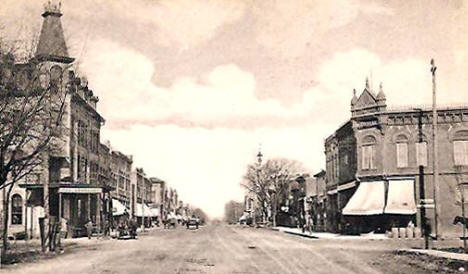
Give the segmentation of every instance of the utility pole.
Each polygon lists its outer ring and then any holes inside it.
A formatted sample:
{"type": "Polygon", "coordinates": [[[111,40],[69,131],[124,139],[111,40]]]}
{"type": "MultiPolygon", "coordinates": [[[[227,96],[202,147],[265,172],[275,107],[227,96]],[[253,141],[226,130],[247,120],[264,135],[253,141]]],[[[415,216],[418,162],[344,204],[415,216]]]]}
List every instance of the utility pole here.
{"type": "Polygon", "coordinates": [[[438,205],[439,191],[439,182],[438,177],[439,177],[438,154],[438,150],[437,127],[438,121],[436,99],[436,71],[437,67],[435,65],[434,59],[431,59],[432,87],[433,85],[433,107],[432,111],[433,117],[432,133],[433,141],[433,188],[434,210],[435,232],[436,239],[440,239],[440,222],[439,218],[440,214],[440,206],[438,205]]]}
{"type": "MultiPolygon", "coordinates": [[[[429,230],[427,226],[426,209],[425,195],[424,176],[424,165],[420,160],[419,165],[419,180],[420,212],[421,216],[420,224],[421,228],[424,238],[424,248],[427,249],[429,248],[429,230]]],[[[416,109],[419,110],[418,123],[419,144],[423,143],[422,120],[423,113],[422,109],[416,109]]],[[[420,145],[419,147],[421,150],[422,148],[420,145]]],[[[419,159],[419,152],[417,156],[419,159]]]]}

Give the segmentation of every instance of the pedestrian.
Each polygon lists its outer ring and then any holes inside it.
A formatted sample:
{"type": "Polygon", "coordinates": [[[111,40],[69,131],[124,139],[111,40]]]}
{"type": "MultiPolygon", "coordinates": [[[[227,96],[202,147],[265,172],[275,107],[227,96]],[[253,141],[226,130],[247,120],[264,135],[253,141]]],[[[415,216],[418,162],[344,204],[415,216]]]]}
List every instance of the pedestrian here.
{"type": "Polygon", "coordinates": [[[85,225],[85,226],[87,233],[88,239],[91,239],[91,236],[93,227],[93,223],[91,219],[88,219],[88,221],[85,225]]]}
{"type": "Polygon", "coordinates": [[[61,240],[66,238],[68,235],[68,220],[65,218],[61,218],[59,225],[59,232],[57,244],[59,248],[60,253],[63,253],[64,248],[63,248],[61,240]]]}

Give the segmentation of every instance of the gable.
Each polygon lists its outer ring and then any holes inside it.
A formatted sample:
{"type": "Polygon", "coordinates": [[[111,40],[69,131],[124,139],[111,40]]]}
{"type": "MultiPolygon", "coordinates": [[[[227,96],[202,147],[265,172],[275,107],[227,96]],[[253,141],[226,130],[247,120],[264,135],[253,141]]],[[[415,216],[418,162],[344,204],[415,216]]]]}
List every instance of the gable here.
{"type": "Polygon", "coordinates": [[[373,94],[366,88],[362,93],[358,99],[355,105],[355,107],[362,107],[371,106],[376,104],[376,100],[373,94]]]}

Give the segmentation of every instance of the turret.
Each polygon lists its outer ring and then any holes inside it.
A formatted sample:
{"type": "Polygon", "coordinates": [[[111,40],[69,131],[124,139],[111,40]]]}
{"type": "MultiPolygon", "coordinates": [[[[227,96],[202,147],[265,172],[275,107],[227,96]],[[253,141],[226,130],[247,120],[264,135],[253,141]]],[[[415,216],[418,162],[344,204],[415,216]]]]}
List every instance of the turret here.
{"type": "Polygon", "coordinates": [[[35,56],[39,61],[48,61],[67,64],[71,63],[75,60],[69,56],[60,18],[62,15],[61,10],[61,3],[57,4],[53,4],[49,1],[44,7],[44,11],[42,15],[44,18],[38,44],[36,51],[35,56]]]}

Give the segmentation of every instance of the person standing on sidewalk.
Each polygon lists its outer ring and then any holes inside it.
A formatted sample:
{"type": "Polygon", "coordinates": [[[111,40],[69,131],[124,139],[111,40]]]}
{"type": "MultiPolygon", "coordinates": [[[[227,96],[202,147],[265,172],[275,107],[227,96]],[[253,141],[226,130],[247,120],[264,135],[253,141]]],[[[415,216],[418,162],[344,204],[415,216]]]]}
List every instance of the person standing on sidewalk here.
{"type": "Polygon", "coordinates": [[[57,245],[59,248],[60,253],[63,253],[64,248],[63,248],[61,240],[66,238],[68,234],[68,223],[67,219],[62,217],[60,222],[59,225],[59,233],[57,243],[57,245]]]}
{"type": "Polygon", "coordinates": [[[87,231],[88,240],[89,239],[91,239],[91,236],[93,227],[93,223],[91,219],[88,219],[88,221],[85,225],[85,227],[87,231]]]}

